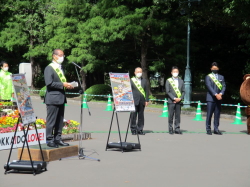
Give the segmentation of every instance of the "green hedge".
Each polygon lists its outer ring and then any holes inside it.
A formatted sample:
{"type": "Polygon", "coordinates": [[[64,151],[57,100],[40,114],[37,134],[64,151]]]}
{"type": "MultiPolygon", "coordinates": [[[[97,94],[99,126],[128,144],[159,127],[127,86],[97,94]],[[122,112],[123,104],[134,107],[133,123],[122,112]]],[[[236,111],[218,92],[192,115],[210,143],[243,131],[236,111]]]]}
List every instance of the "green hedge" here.
{"type": "MultiPolygon", "coordinates": [[[[112,93],[111,88],[110,86],[103,84],[97,84],[95,85],[94,85],[89,88],[85,91],[85,94],[100,95],[107,95],[112,93]]],[[[106,100],[106,98],[98,96],[87,96],[87,99],[88,101],[93,100],[106,100]]]]}
{"type": "Polygon", "coordinates": [[[42,88],[41,89],[39,92],[40,97],[44,97],[46,92],[46,86],[45,86],[42,88]]]}

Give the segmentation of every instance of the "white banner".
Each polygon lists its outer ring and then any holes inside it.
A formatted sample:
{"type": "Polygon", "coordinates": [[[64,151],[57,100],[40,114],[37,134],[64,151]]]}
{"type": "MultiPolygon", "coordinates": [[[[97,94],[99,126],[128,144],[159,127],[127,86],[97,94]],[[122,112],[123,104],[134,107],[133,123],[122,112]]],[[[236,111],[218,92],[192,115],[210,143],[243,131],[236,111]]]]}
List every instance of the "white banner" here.
{"type": "MultiPolygon", "coordinates": [[[[14,132],[10,133],[0,133],[0,150],[6,149],[10,149],[11,148],[12,140],[14,143],[13,148],[15,148],[22,147],[25,140],[23,131],[18,131],[16,134],[15,138],[14,136],[14,132]]],[[[46,130],[44,129],[38,129],[38,137],[35,130],[29,130],[28,133],[27,137],[28,145],[37,145],[38,143],[38,139],[39,139],[41,144],[46,143],[46,130]]],[[[26,144],[25,145],[26,147],[26,144]]]]}

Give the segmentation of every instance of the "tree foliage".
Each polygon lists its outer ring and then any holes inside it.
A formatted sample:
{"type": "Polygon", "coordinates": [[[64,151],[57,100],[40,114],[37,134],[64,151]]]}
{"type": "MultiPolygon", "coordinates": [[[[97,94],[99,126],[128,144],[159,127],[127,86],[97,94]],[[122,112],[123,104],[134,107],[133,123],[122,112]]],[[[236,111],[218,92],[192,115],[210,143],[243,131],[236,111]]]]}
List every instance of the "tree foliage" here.
{"type": "Polygon", "coordinates": [[[227,0],[193,1],[189,5],[188,1],[170,0],[42,0],[0,0],[1,9],[0,36],[0,58],[9,62],[13,72],[17,71],[18,63],[25,61],[31,62],[33,70],[33,87],[43,87],[43,69],[51,60],[51,52],[56,48],[60,48],[65,51],[66,59],[65,65],[67,76],[71,81],[76,79],[74,68],[69,62],[75,62],[82,66],[81,77],[85,89],[95,84],[104,84],[107,72],[128,72],[132,75],[135,67],[141,66],[144,72],[143,77],[148,79],[157,72],[170,76],[170,70],[173,65],[179,66],[183,77],[186,64],[187,32],[187,21],[189,20],[191,27],[191,66],[193,81],[192,85],[195,90],[204,88],[203,78],[209,71],[211,62],[215,61],[219,62],[221,74],[225,75],[229,90],[229,99],[235,98],[239,87],[242,81],[242,74],[250,71],[250,62],[249,58],[250,50],[250,17],[249,12],[250,0],[227,0]]]}

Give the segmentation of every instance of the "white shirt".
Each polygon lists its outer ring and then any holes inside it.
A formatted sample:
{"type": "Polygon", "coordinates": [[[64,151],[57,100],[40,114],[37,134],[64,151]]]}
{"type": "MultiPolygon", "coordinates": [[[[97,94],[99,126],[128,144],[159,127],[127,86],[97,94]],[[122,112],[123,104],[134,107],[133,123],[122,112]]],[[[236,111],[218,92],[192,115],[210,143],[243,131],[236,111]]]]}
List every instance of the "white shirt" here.
{"type": "Polygon", "coordinates": [[[178,77],[174,78],[176,77],[172,77],[173,81],[174,79],[175,84],[177,87],[178,89],[179,86],[178,77]]]}
{"type": "Polygon", "coordinates": [[[62,67],[61,64],[58,63],[53,60],[52,62],[55,66],[61,70],[63,69],[60,67],[62,67]]]}
{"type": "Polygon", "coordinates": [[[212,73],[215,77],[218,81],[218,74],[212,73]]]}
{"type": "Polygon", "coordinates": [[[141,85],[141,78],[136,78],[140,85],[141,85]]]}

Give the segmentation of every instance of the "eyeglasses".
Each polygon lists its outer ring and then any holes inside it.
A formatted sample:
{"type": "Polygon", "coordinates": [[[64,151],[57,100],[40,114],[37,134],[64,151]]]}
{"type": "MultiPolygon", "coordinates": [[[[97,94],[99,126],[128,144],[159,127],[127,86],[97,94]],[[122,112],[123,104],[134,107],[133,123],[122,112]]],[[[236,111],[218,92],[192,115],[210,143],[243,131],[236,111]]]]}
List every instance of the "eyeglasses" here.
{"type": "Polygon", "coordinates": [[[65,57],[65,55],[60,55],[54,54],[60,57],[65,57]]]}

